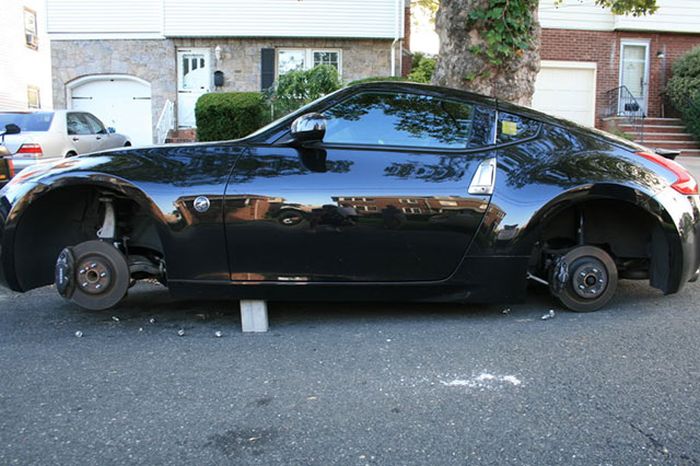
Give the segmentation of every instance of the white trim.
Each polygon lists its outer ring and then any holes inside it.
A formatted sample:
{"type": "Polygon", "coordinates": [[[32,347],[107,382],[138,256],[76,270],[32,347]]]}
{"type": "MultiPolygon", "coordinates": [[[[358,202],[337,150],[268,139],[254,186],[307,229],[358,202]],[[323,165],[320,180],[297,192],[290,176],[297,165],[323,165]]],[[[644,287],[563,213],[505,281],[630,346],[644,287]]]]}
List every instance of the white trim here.
{"type": "Polygon", "coordinates": [[[342,49],[338,48],[311,48],[289,47],[280,47],[275,49],[275,78],[278,79],[280,75],[279,70],[279,52],[298,51],[304,52],[304,70],[308,70],[314,68],[314,58],[313,56],[315,52],[332,52],[338,54],[338,73],[340,78],[342,79],[343,67],[343,56],[342,49]]]}
{"type": "Polygon", "coordinates": [[[158,39],[165,40],[165,36],[156,32],[121,33],[115,32],[113,33],[50,33],[49,36],[50,40],[54,41],[73,40],[118,40],[141,39],[158,39]]]}
{"type": "Polygon", "coordinates": [[[580,69],[590,69],[597,70],[597,62],[571,61],[545,60],[541,60],[541,67],[555,67],[559,68],[580,69]]]}
{"type": "Polygon", "coordinates": [[[623,86],[623,51],[625,45],[629,45],[644,46],[646,49],[644,75],[644,95],[643,108],[644,114],[648,113],[649,90],[650,78],[650,61],[651,39],[639,38],[635,39],[631,38],[620,39],[619,56],[619,73],[618,80],[619,86],[623,86]]]}

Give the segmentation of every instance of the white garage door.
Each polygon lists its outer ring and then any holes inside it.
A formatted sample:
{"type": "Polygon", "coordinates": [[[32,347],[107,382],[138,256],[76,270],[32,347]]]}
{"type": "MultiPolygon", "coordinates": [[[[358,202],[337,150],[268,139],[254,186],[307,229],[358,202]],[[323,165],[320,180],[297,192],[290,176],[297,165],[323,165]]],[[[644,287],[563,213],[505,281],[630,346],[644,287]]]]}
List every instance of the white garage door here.
{"type": "Polygon", "coordinates": [[[533,108],[552,115],[561,117],[588,126],[595,126],[596,63],[584,62],[543,61],[536,81],[535,92],[533,99],[533,108]]]}
{"type": "Polygon", "coordinates": [[[151,90],[150,85],[144,82],[126,78],[102,78],[95,77],[77,85],[71,91],[71,109],[82,110],[95,114],[107,127],[114,127],[117,132],[127,135],[130,139],[133,145],[145,145],[152,144],[151,90]]]}

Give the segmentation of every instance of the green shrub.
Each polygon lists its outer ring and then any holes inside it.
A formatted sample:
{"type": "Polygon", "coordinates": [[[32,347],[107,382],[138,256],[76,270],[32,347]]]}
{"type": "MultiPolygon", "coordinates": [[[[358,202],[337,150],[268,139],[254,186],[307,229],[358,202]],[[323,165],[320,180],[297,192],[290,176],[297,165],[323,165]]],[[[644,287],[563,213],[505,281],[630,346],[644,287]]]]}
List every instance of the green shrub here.
{"type": "Polygon", "coordinates": [[[235,139],[243,137],[253,132],[269,122],[269,114],[268,105],[263,94],[255,92],[232,92],[230,93],[211,93],[202,95],[197,101],[195,108],[195,114],[197,126],[197,136],[199,141],[213,141],[235,139]]]}
{"type": "Polygon", "coordinates": [[[430,83],[432,80],[436,65],[436,60],[420,52],[417,52],[413,55],[411,73],[407,76],[410,81],[422,83],[430,83]]]}
{"type": "Polygon", "coordinates": [[[675,62],[672,69],[672,76],[666,88],[666,92],[672,103],[675,108],[680,111],[684,121],[689,131],[693,133],[696,137],[700,138],[700,47],[696,47],[675,62]]]}
{"type": "Polygon", "coordinates": [[[341,87],[340,77],[336,69],[329,65],[320,65],[308,70],[300,70],[290,71],[280,76],[274,87],[270,96],[270,100],[274,110],[274,117],[278,118],[293,111],[306,104],[322,96],[335,91],[341,87]]]}

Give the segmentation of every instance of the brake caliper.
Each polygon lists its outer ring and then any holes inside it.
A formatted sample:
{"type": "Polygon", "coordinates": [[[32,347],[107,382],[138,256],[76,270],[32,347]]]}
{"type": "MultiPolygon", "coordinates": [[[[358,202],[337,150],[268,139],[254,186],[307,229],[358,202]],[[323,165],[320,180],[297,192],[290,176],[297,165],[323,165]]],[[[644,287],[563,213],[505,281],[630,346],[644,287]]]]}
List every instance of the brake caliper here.
{"type": "Polygon", "coordinates": [[[560,293],[565,287],[569,279],[569,270],[568,264],[563,256],[558,256],[555,260],[552,269],[550,284],[552,291],[556,294],[560,293]]]}
{"type": "Polygon", "coordinates": [[[64,298],[69,299],[72,297],[75,287],[75,263],[72,248],[69,247],[62,250],[57,259],[55,269],[55,282],[58,293],[64,298]]]}

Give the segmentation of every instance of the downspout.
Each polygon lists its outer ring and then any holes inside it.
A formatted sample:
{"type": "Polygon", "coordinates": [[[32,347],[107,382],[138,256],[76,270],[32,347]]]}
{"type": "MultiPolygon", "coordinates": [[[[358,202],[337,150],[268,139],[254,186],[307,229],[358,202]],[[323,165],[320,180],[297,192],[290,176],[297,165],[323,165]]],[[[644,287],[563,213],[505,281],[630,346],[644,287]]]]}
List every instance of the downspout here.
{"type": "Polygon", "coordinates": [[[400,9],[402,0],[395,0],[395,30],[394,39],[391,46],[391,72],[390,76],[396,76],[396,45],[400,40],[400,30],[401,30],[399,22],[401,18],[400,15],[400,9]]]}

